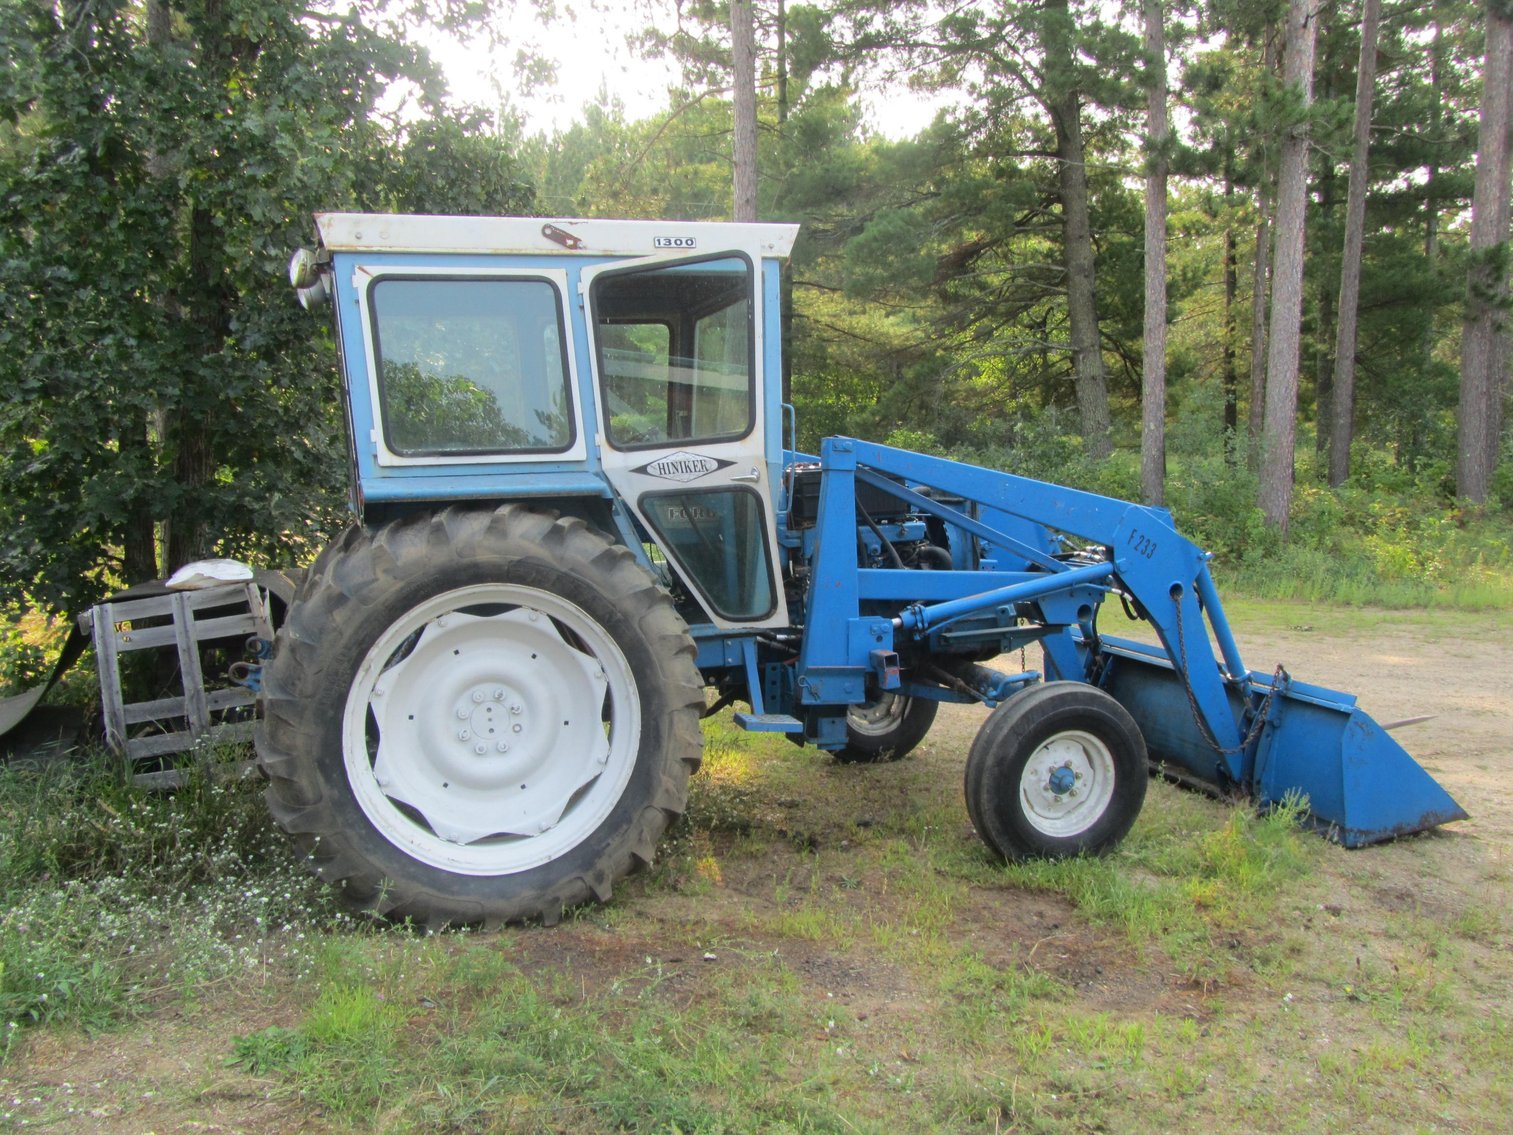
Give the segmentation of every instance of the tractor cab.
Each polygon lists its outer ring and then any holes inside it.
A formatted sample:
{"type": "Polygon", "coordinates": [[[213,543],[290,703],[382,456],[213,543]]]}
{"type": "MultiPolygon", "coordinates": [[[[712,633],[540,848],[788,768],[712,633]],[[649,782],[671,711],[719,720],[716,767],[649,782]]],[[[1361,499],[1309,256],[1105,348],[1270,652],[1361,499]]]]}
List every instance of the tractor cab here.
{"type": "Polygon", "coordinates": [[[297,257],[290,274],[307,304],[330,296],[334,307],[348,407],[356,499],[364,519],[383,519],[441,501],[530,499],[608,530],[698,607],[694,620],[725,629],[786,626],[788,615],[776,565],[776,501],[782,452],[778,280],[797,230],[790,225],[319,214],[320,250],[297,257]]]}

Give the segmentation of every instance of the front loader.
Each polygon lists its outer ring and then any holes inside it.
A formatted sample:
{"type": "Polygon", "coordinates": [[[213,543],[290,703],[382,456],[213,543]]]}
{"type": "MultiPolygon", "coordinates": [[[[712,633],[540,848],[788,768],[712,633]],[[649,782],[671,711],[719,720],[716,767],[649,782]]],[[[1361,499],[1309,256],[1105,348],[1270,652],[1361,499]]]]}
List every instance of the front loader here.
{"type": "Polygon", "coordinates": [[[350,427],[354,523],[305,573],[263,672],[257,747],[273,813],[318,871],[360,909],[431,925],[556,919],[566,906],[609,897],[613,882],[651,857],[701,758],[700,716],[735,702],[734,722],[862,762],[901,757],[926,737],[940,702],[979,702],[991,708],[965,762],[965,803],[983,840],[1005,858],[1102,853],[1124,837],[1140,810],[1151,768],[1265,806],[1297,797],[1322,830],[1353,847],[1464,817],[1460,807],[1346,695],[1244,667],[1201,550],[1176,532],[1168,512],[845,437],[826,438],[816,455],[796,452],[780,392],[779,271],[797,232],[788,225],[321,214],[318,248],[297,253],[290,274],[305,306],[332,305],[350,427]],[[1099,625],[1108,599],[1147,630],[1142,640],[1112,638],[1099,625]],[[1040,670],[996,666],[1038,646],[1040,670]]]}

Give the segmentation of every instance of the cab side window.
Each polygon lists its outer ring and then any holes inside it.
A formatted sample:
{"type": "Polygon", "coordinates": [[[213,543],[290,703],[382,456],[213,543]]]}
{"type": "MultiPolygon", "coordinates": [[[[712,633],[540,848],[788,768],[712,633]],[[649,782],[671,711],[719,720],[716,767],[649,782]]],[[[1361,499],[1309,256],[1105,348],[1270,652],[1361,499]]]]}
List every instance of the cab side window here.
{"type": "Polygon", "coordinates": [[[388,448],[403,456],[538,452],[559,452],[570,447],[574,439],[558,292],[548,280],[524,278],[381,277],[372,283],[369,298],[382,420],[388,448]]]}

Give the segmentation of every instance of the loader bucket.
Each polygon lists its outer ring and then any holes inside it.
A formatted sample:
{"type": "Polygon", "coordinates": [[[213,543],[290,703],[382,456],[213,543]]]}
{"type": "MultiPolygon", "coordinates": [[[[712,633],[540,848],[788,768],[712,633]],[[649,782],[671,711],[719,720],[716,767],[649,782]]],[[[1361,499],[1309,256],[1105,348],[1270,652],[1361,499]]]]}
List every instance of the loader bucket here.
{"type": "MultiPolygon", "coordinates": [[[[1242,747],[1228,741],[1235,751],[1219,752],[1199,728],[1181,677],[1166,657],[1140,644],[1102,642],[1108,658],[1104,688],[1130,712],[1143,732],[1151,759],[1181,781],[1221,795],[1242,791],[1263,807],[1297,796],[1305,797],[1311,822],[1326,836],[1348,847],[1362,847],[1467,817],[1467,813],[1378,723],[1356,706],[1353,695],[1253,671],[1249,676],[1251,709],[1265,714],[1265,723],[1242,747]]],[[[1229,701],[1239,724],[1248,699],[1232,688],[1229,701]]]]}
{"type": "MultiPolygon", "coordinates": [[[[1354,697],[1317,687],[1303,688],[1294,683],[1275,697],[1268,727],[1262,730],[1256,759],[1255,796],[1261,804],[1282,800],[1290,791],[1307,795],[1311,817],[1326,828],[1325,834],[1348,847],[1360,847],[1468,817],[1464,810],[1375,720],[1354,705],[1354,697]]],[[[1253,681],[1271,683],[1270,675],[1252,675],[1253,681]]]]}

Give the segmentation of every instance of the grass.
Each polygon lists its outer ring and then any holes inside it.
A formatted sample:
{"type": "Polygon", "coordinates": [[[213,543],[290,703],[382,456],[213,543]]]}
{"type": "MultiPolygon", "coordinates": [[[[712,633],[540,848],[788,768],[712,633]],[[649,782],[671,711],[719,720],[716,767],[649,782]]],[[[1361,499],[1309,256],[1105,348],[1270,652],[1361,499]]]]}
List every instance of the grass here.
{"type": "MultiPolygon", "coordinates": [[[[559,930],[427,938],[348,923],[270,830],[255,784],[200,775],[172,796],[130,789],[106,757],[69,769],[0,769],[0,990],[7,1071],[25,1065],[31,1038],[150,1027],[166,1013],[225,1012],[252,992],[279,1011],[214,1038],[224,1075],[260,1084],[275,1097],[306,1100],[331,1130],[588,1131],[1160,1130],[1202,1124],[1219,1130],[1304,1129],[1316,1114],[1365,1131],[1384,1097],[1407,1124],[1431,1129],[1436,1113],[1403,1088],[1443,1066],[1481,1087],[1486,1105],[1449,1111],[1464,1122],[1508,1101],[1499,1070],[1513,1048],[1507,1029],[1477,1011],[1498,985],[1481,972],[1508,927],[1493,904],[1468,900],[1444,920],[1406,910],[1381,914],[1370,928],[1387,946],[1336,952],[1318,898],[1347,867],[1337,850],[1297,831],[1295,808],[1260,817],[1156,784],[1133,834],[1111,858],[1002,867],[989,859],[961,817],[955,754],[931,751],[879,768],[848,766],[711,721],[704,770],[656,868],[625,885],[615,906],[582,911],[559,930]],[[1290,1035],[1346,1037],[1345,1046],[1284,1043],[1290,1035]]],[[[1231,612],[1240,623],[1293,618],[1285,605],[1249,600],[1231,612]]],[[[1361,618],[1312,607],[1296,609],[1325,632],[1361,618]]],[[[1464,614],[1465,633],[1496,634],[1483,615],[1464,614]]]]}
{"type": "Polygon", "coordinates": [[[1389,465],[1380,454],[1364,453],[1349,482],[1335,490],[1326,487],[1312,451],[1300,451],[1287,540],[1266,527],[1255,505],[1255,481],[1249,474],[1209,457],[1191,456],[1179,461],[1171,486],[1171,505],[1179,528],[1216,556],[1215,573],[1222,590],[1259,597],[1395,609],[1426,608],[1461,610],[1505,609],[1513,603],[1513,512],[1496,504],[1477,510],[1455,500],[1447,491],[1448,473],[1434,466],[1413,473],[1389,465]]]}
{"type": "MultiPolygon", "coordinates": [[[[33,1037],[87,1049],[89,1032],[153,1030],[168,1016],[202,1013],[218,1023],[204,1040],[218,1086],[178,1082],[162,1105],[196,1115],[200,1091],[236,1091],[297,1104],[318,1130],[401,1132],[758,1132],[1314,1130],[1321,1121],[1351,1131],[1488,1130],[1510,1101],[1504,1074],[1513,1034],[1487,1007],[1503,986],[1484,970],[1507,925],[1472,896],[1447,919],[1409,910],[1330,916],[1322,906],[1358,861],[1298,830],[1289,808],[1262,817],[1156,784],[1131,838],[1110,858],[1002,868],[987,856],[959,813],[956,754],[931,748],[891,766],[849,767],[712,721],[707,768],[656,868],[624,884],[614,906],[582,910],[557,929],[428,937],[349,924],[269,832],[253,785],[201,777],[170,797],[125,788],[105,763],[79,773],[0,771],[0,954],[8,1031],[3,1075],[22,1077],[37,1058],[33,1037]]],[[[8,1120],[65,1120],[78,1097],[10,1084],[8,1120]]]]}
{"type": "Polygon", "coordinates": [[[196,767],[184,789],[158,796],[124,785],[112,759],[102,754],[81,765],[49,764],[40,769],[0,766],[0,1019],[5,1022],[7,1052],[25,1027],[56,1024],[91,1030],[108,1027],[228,978],[269,971],[297,974],[308,964],[308,944],[319,931],[350,925],[328,893],[295,864],[263,811],[257,784],[211,776],[215,755],[196,767]]]}

